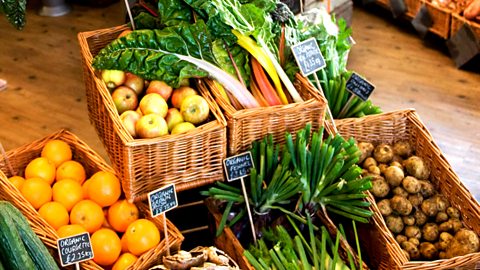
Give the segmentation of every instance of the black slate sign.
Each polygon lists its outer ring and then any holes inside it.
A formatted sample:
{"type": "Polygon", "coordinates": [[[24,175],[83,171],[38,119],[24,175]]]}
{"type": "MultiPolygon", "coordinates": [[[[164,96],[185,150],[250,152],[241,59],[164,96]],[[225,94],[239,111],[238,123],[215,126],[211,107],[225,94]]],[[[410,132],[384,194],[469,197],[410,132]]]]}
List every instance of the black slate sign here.
{"type": "Polygon", "coordinates": [[[253,160],[250,152],[245,152],[240,154],[224,159],[224,167],[227,179],[230,182],[247,176],[250,174],[250,170],[254,167],[253,160]]]}
{"type": "Polygon", "coordinates": [[[326,65],[324,58],[318,46],[316,39],[313,37],[294,45],[291,47],[292,51],[298,65],[303,76],[307,76],[325,67],[326,65]]]}
{"type": "Polygon", "coordinates": [[[428,11],[427,7],[423,4],[415,16],[411,23],[415,29],[422,38],[426,38],[425,37],[428,32],[429,28],[433,25],[433,21],[428,11]]]}
{"type": "Polygon", "coordinates": [[[479,58],[480,54],[480,37],[477,36],[468,24],[464,24],[447,42],[447,46],[452,57],[457,67],[462,67],[467,64],[479,58]]]}
{"type": "Polygon", "coordinates": [[[352,73],[346,84],[346,89],[357,96],[364,101],[368,100],[369,97],[373,91],[375,87],[370,83],[366,80],[357,74],[356,73],[352,73]]]}
{"type": "Polygon", "coordinates": [[[393,17],[396,18],[401,16],[407,12],[407,8],[405,4],[404,0],[390,0],[390,7],[393,17]]]}
{"type": "Polygon", "coordinates": [[[89,233],[85,232],[85,233],[58,239],[57,243],[59,255],[61,262],[62,267],[85,261],[94,258],[93,250],[91,245],[89,233]]]}
{"type": "Polygon", "coordinates": [[[148,193],[148,200],[151,212],[151,217],[155,217],[165,212],[178,206],[178,202],[175,188],[174,183],[165,187],[163,187],[148,193]]]}

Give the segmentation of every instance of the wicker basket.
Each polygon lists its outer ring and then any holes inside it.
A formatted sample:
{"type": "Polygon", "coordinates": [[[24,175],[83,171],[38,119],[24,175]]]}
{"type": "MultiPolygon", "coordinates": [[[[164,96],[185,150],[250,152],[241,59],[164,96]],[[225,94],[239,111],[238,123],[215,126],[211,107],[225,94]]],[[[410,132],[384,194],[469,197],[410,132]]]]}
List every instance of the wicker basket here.
{"type": "Polygon", "coordinates": [[[460,15],[462,13],[453,13],[452,15],[451,30],[450,36],[453,37],[460,28],[465,24],[469,25],[477,37],[479,40],[480,38],[480,23],[474,22],[476,21],[466,20],[464,16],[460,15]]]}
{"type": "MultiPolygon", "coordinates": [[[[348,137],[352,136],[358,141],[365,141],[375,143],[384,142],[390,144],[400,140],[408,140],[416,150],[416,154],[424,159],[430,165],[432,183],[436,186],[441,194],[445,195],[452,205],[458,208],[461,212],[464,225],[480,235],[480,206],[459,179],[433,139],[431,135],[414,110],[403,110],[355,119],[346,119],[335,121],[341,135],[348,137]]],[[[475,269],[476,263],[480,261],[480,252],[448,259],[431,261],[409,261],[402,251],[400,246],[396,241],[386,225],[373,198],[370,197],[374,213],[373,221],[375,225],[363,230],[368,237],[362,238],[367,252],[372,260],[372,266],[381,269],[437,270],[442,269],[475,269]]]]}
{"type": "MultiPolygon", "coordinates": [[[[404,3],[407,9],[406,13],[403,15],[407,18],[410,19],[414,18],[421,6],[421,0],[404,0],[404,3]]],[[[376,0],[375,3],[382,7],[386,9],[390,9],[390,0],[376,0]]]]}
{"type": "Polygon", "coordinates": [[[135,201],[145,199],[149,192],[167,184],[176,184],[176,190],[180,191],[208,184],[223,179],[222,161],[226,156],[226,122],[219,108],[215,103],[201,81],[198,82],[198,89],[201,95],[205,97],[209,104],[211,112],[210,121],[185,134],[167,135],[152,139],[134,139],[122,124],[110,94],[105,84],[96,74],[91,64],[94,56],[104,47],[117,37],[119,33],[128,28],[124,26],[80,33],[78,37],[81,49],[89,117],[106,149],[114,169],[122,180],[122,185],[127,198],[135,201]]]}
{"type": "Polygon", "coordinates": [[[306,123],[312,123],[312,129],[317,129],[323,125],[324,117],[327,104],[326,100],[317,92],[307,79],[297,74],[294,84],[300,95],[305,101],[297,103],[267,107],[262,107],[250,109],[237,110],[224,99],[215,85],[212,81],[206,80],[210,90],[215,98],[216,101],[222,109],[227,120],[228,146],[228,154],[233,155],[247,150],[250,148],[253,141],[261,139],[268,134],[272,134],[275,141],[281,143],[285,141],[284,136],[286,131],[293,133],[305,127],[306,123]]]}
{"type": "Polygon", "coordinates": [[[422,0],[420,5],[425,4],[429,14],[434,24],[429,28],[429,31],[444,39],[448,39],[450,35],[450,26],[451,22],[452,10],[447,8],[437,6],[433,4],[427,0],[422,0]]]}
{"type": "MultiPolygon", "coordinates": [[[[10,202],[21,211],[23,215],[27,218],[33,230],[39,237],[45,245],[53,250],[52,254],[56,254],[58,236],[54,228],[49,225],[44,219],[39,216],[37,211],[32,206],[6,178],[14,175],[21,175],[29,161],[40,156],[41,150],[48,140],[53,139],[60,139],[68,143],[71,147],[73,154],[73,159],[80,162],[84,166],[88,177],[99,170],[113,171],[98,154],[93,151],[83,142],[70,132],[62,130],[49,136],[26,145],[11,151],[7,152],[7,158],[14,172],[12,173],[10,167],[3,157],[0,157],[0,200],[5,200],[10,202]]],[[[140,214],[153,221],[162,233],[162,241],[155,248],[140,256],[131,269],[143,269],[155,263],[169,248],[173,251],[179,250],[183,237],[179,231],[171,222],[167,220],[167,224],[169,241],[170,246],[166,247],[165,234],[163,224],[163,218],[159,217],[151,219],[145,204],[137,204],[140,210],[140,214]]],[[[91,260],[81,263],[82,269],[104,269],[91,260]]]]}

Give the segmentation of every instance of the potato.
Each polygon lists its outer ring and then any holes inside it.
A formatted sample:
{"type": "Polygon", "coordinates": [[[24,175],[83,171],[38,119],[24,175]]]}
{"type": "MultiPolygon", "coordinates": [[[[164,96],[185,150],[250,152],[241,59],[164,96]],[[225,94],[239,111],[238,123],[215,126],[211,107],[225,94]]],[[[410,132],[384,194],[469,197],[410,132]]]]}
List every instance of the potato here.
{"type": "Polygon", "coordinates": [[[439,240],[438,245],[439,243],[439,248],[437,248],[443,251],[446,250],[449,245],[451,240],[453,239],[453,235],[447,232],[441,232],[439,236],[439,240]]]}
{"type": "Polygon", "coordinates": [[[452,229],[454,233],[458,232],[459,230],[463,228],[463,224],[459,219],[453,218],[449,220],[452,224],[452,229]]]}
{"type": "Polygon", "coordinates": [[[400,216],[392,215],[386,217],[386,223],[388,228],[394,233],[399,233],[403,230],[404,226],[402,219],[400,216]]]}
{"type": "Polygon", "coordinates": [[[390,164],[390,166],[397,166],[401,168],[402,170],[403,168],[403,164],[402,166],[403,160],[400,156],[396,155],[394,155],[390,164]]]}
{"type": "Polygon", "coordinates": [[[432,260],[437,258],[438,256],[438,251],[436,247],[431,243],[427,242],[420,243],[419,250],[422,257],[428,260],[432,260]]]}
{"type": "Polygon", "coordinates": [[[413,150],[412,147],[408,141],[399,141],[395,143],[394,142],[393,149],[394,154],[404,158],[406,158],[412,155],[413,150]]]}
{"type": "Polygon", "coordinates": [[[361,151],[361,155],[359,159],[358,164],[361,164],[366,158],[371,157],[374,147],[372,143],[366,142],[359,142],[357,145],[359,150],[361,151]]]}
{"type": "Polygon", "coordinates": [[[392,214],[392,209],[390,204],[390,200],[388,199],[383,199],[377,203],[377,207],[378,207],[380,211],[383,216],[388,216],[392,214]]]}
{"type": "Polygon", "coordinates": [[[415,224],[415,217],[414,219],[413,215],[408,215],[410,216],[403,216],[402,219],[405,225],[409,225],[411,226],[415,224]]]}
{"type": "Polygon", "coordinates": [[[421,205],[423,201],[423,196],[419,193],[415,193],[417,194],[409,194],[407,198],[412,204],[412,206],[417,207],[421,205]]]}
{"type": "Polygon", "coordinates": [[[435,222],[439,224],[444,222],[448,220],[449,218],[449,217],[446,212],[438,212],[435,218],[435,222]]]}
{"type": "Polygon", "coordinates": [[[368,169],[368,167],[372,166],[372,165],[376,166],[378,165],[376,160],[373,157],[369,157],[365,159],[363,163],[363,168],[368,169]]]}
{"type": "Polygon", "coordinates": [[[388,195],[390,191],[390,188],[387,182],[380,176],[381,178],[372,179],[372,187],[371,191],[374,196],[378,198],[382,198],[388,195]]]}
{"type": "Polygon", "coordinates": [[[451,220],[447,220],[449,221],[444,222],[439,225],[439,231],[442,232],[446,232],[453,231],[453,224],[451,220]]]}
{"type": "Polygon", "coordinates": [[[420,191],[421,187],[416,178],[411,176],[406,176],[402,181],[402,186],[408,193],[413,194],[417,193],[420,191]]]}
{"type": "Polygon", "coordinates": [[[430,169],[423,159],[417,156],[411,156],[406,160],[404,165],[406,170],[408,174],[420,180],[427,180],[430,174],[430,169]]]}
{"type": "Polygon", "coordinates": [[[460,218],[460,211],[456,208],[451,206],[446,209],[446,211],[447,215],[451,218],[458,218],[456,219],[460,218]]]}
{"type": "Polygon", "coordinates": [[[436,201],[431,198],[424,200],[421,205],[421,208],[422,210],[427,216],[432,217],[436,216],[438,212],[438,210],[437,206],[435,202],[436,201]]]}
{"type": "Polygon", "coordinates": [[[416,246],[417,246],[417,248],[420,243],[419,239],[415,238],[409,238],[408,241],[412,243],[416,246]]]}
{"type": "Polygon", "coordinates": [[[408,196],[408,192],[404,189],[402,187],[398,186],[399,187],[395,187],[392,191],[392,192],[394,195],[398,195],[403,197],[407,197],[408,196]]]}
{"type": "Polygon", "coordinates": [[[404,173],[402,169],[396,166],[390,166],[385,170],[384,175],[384,177],[391,187],[395,187],[399,186],[404,178],[404,173]]]}
{"type": "Polygon", "coordinates": [[[412,238],[421,239],[422,235],[420,228],[416,226],[406,226],[405,229],[405,236],[409,238],[412,238]]]}
{"type": "Polygon", "coordinates": [[[373,154],[373,156],[377,162],[384,163],[388,163],[392,160],[393,156],[393,150],[391,146],[387,144],[383,143],[381,143],[375,147],[373,154]]]}
{"type": "Polygon", "coordinates": [[[412,243],[408,241],[406,241],[401,243],[401,247],[408,252],[410,259],[414,260],[415,259],[419,259],[420,257],[420,253],[417,247],[417,246],[412,243]]]}
{"type": "Polygon", "coordinates": [[[446,211],[446,210],[450,205],[449,201],[447,199],[444,195],[440,194],[437,194],[432,197],[437,207],[437,210],[440,212],[446,211]]]}
{"type": "Polygon", "coordinates": [[[398,243],[401,244],[403,242],[408,241],[408,238],[404,235],[398,234],[395,238],[398,243]]]}
{"type": "Polygon", "coordinates": [[[436,241],[439,236],[439,229],[437,224],[433,223],[428,223],[424,225],[422,229],[422,235],[423,239],[427,241],[432,242],[436,241]]]}
{"type": "Polygon", "coordinates": [[[447,259],[446,254],[446,252],[442,251],[440,251],[439,254],[439,259],[447,259]]]}
{"type": "Polygon", "coordinates": [[[460,256],[480,251],[479,250],[479,239],[476,233],[470,230],[466,229],[460,229],[454,236],[446,250],[446,257],[449,258],[460,256]]]}
{"type": "Polygon", "coordinates": [[[399,215],[406,216],[410,214],[413,208],[411,203],[405,197],[398,195],[394,195],[390,201],[390,203],[392,210],[399,214],[399,215]]]}
{"type": "Polygon", "coordinates": [[[381,174],[382,174],[384,175],[386,170],[389,166],[387,164],[381,163],[377,165],[379,166],[378,167],[380,170],[381,174]]]}
{"type": "Polygon", "coordinates": [[[416,223],[417,226],[421,226],[425,224],[427,222],[428,218],[426,214],[422,211],[419,209],[417,209],[414,214],[415,219],[416,223]]]}
{"type": "Polygon", "coordinates": [[[381,173],[380,168],[378,166],[372,165],[368,167],[368,169],[369,173],[376,174],[376,175],[380,175],[381,173]]]}
{"type": "Polygon", "coordinates": [[[424,198],[428,198],[432,196],[436,193],[436,191],[433,185],[430,181],[419,180],[418,182],[420,183],[421,189],[420,187],[420,192],[424,198]]]}

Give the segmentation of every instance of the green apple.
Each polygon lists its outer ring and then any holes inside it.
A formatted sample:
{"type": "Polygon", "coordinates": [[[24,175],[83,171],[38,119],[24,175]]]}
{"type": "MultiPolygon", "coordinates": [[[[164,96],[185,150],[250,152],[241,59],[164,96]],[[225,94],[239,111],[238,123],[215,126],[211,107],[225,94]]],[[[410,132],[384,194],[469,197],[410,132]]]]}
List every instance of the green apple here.
{"type": "Polygon", "coordinates": [[[209,106],[206,100],[202,96],[196,95],[191,95],[186,97],[185,97],[182,103],[180,111],[183,117],[184,121],[186,121],[196,125],[200,124],[208,119],[209,113],[209,106]]]}
{"type": "Polygon", "coordinates": [[[171,102],[173,106],[174,107],[180,109],[182,103],[185,98],[186,97],[192,95],[198,95],[198,92],[194,89],[188,86],[184,86],[174,89],[171,98],[171,102]]]}
{"type": "Polygon", "coordinates": [[[195,129],[195,127],[192,123],[188,122],[183,122],[176,124],[173,128],[171,132],[172,135],[177,134],[184,133],[190,130],[195,129]]]}
{"type": "Polygon", "coordinates": [[[153,138],[168,134],[168,127],[166,122],[163,117],[157,114],[148,114],[141,117],[137,122],[135,127],[136,133],[140,138],[153,138]]]}
{"type": "Polygon", "coordinates": [[[138,104],[138,98],[136,92],[130,88],[125,86],[120,86],[116,88],[115,89],[111,95],[116,108],[119,114],[121,114],[126,111],[129,110],[134,110],[137,108],[138,104]]]}
{"type": "Polygon", "coordinates": [[[108,89],[111,90],[116,89],[114,88],[118,87],[124,83],[126,78],[125,72],[120,70],[102,70],[101,75],[102,80],[106,83],[108,89]]]}
{"type": "Polygon", "coordinates": [[[179,123],[184,122],[182,115],[178,109],[176,108],[169,108],[166,116],[165,119],[167,123],[169,132],[171,132],[174,126],[179,123]]]}
{"type": "Polygon", "coordinates": [[[120,119],[130,135],[135,138],[137,136],[136,131],[136,125],[137,121],[141,118],[141,115],[135,111],[131,110],[127,110],[120,115],[120,119]]]}
{"type": "Polygon", "coordinates": [[[153,114],[157,114],[161,116],[162,118],[165,117],[168,111],[168,105],[164,98],[160,95],[156,93],[149,93],[151,94],[146,94],[140,101],[139,106],[141,111],[143,115],[153,114]]]}

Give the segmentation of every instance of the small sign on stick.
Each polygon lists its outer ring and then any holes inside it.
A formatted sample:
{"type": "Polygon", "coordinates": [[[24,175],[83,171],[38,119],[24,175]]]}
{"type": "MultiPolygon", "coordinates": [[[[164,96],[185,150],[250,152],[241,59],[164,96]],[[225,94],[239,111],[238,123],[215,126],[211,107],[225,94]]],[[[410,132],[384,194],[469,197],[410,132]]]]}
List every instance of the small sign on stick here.
{"type": "Polygon", "coordinates": [[[364,101],[367,101],[369,97],[375,88],[375,86],[362,77],[355,73],[352,73],[346,84],[346,89],[364,101]]]}
{"type": "Polygon", "coordinates": [[[155,217],[165,212],[178,206],[178,202],[175,188],[174,184],[172,184],[158,189],[148,193],[148,200],[151,212],[151,217],[155,217]]]}
{"type": "Polygon", "coordinates": [[[249,151],[224,159],[224,168],[228,182],[234,181],[247,176],[250,174],[250,170],[254,167],[253,160],[250,152],[249,151]]]}
{"type": "Polygon", "coordinates": [[[92,259],[94,255],[90,240],[90,236],[88,232],[80,234],[58,239],[57,242],[58,250],[62,268],[63,267],[92,259]]]}
{"type": "Polygon", "coordinates": [[[303,76],[307,76],[325,67],[326,63],[324,58],[318,46],[316,39],[313,37],[294,45],[291,47],[294,57],[300,69],[300,71],[303,76]]]}

